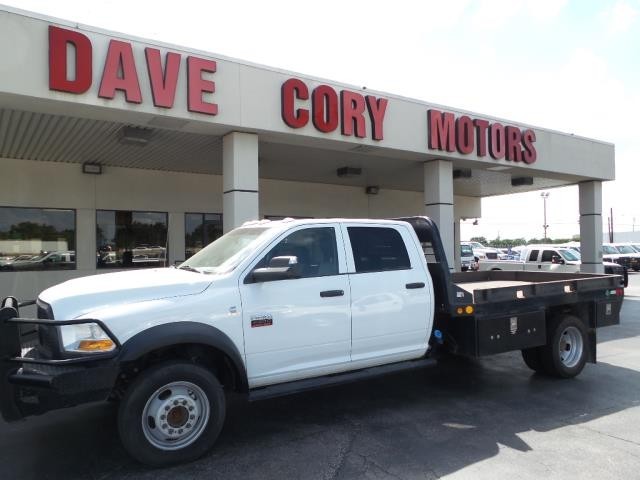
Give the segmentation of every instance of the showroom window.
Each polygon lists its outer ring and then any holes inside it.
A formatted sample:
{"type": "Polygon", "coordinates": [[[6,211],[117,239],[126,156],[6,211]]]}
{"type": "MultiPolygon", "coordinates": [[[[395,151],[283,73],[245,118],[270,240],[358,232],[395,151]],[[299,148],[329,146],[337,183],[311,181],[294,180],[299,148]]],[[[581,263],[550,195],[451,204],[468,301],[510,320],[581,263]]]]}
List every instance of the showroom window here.
{"type": "Polygon", "coordinates": [[[223,235],[222,215],[211,213],[185,213],[185,259],[187,259],[218,238],[223,235]]]}
{"type": "Polygon", "coordinates": [[[0,271],[65,270],[76,269],[75,250],[75,210],[10,207],[0,207],[0,271]]]}
{"type": "Polygon", "coordinates": [[[166,266],[167,258],[167,228],[168,222],[167,213],[157,212],[100,210],[96,211],[97,221],[96,237],[97,247],[97,268],[130,268],[161,267],[166,266]]]}

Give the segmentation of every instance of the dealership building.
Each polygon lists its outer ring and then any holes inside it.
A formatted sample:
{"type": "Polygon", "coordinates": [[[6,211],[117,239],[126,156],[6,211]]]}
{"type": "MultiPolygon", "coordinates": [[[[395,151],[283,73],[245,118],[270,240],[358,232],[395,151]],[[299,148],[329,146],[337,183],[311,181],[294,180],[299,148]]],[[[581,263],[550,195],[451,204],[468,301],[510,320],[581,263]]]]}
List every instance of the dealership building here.
{"type": "Polygon", "coordinates": [[[426,214],[438,223],[452,269],[458,264],[460,219],[481,217],[482,197],[578,184],[583,270],[600,272],[602,235],[601,202],[602,182],[614,179],[614,145],[605,142],[371,90],[113,32],[0,6],[0,293],[26,299],[65,279],[119,269],[157,267],[183,260],[226,231],[254,219],[292,217],[332,217],[383,218],[426,214]]]}

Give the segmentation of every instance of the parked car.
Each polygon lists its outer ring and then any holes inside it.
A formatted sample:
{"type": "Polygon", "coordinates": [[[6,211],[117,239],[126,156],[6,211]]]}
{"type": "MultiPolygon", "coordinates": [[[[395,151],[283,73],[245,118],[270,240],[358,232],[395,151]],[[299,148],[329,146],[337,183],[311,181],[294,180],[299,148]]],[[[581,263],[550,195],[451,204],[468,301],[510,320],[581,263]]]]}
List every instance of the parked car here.
{"type": "Polygon", "coordinates": [[[498,249],[491,247],[486,247],[479,242],[471,241],[466,242],[461,242],[461,245],[471,246],[472,249],[477,261],[485,259],[495,260],[500,258],[502,254],[498,249]]]}
{"type": "Polygon", "coordinates": [[[75,268],[75,251],[53,251],[51,252],[45,252],[39,255],[33,256],[25,256],[26,258],[9,263],[3,266],[3,269],[15,271],[43,270],[50,269],[71,269],[75,268]]]}
{"type": "Polygon", "coordinates": [[[466,244],[461,244],[460,247],[461,271],[467,271],[469,270],[474,271],[478,269],[478,264],[474,255],[473,249],[470,245],[466,244]]]}
{"type": "MultiPolygon", "coordinates": [[[[580,272],[581,258],[580,253],[573,247],[567,247],[555,244],[546,245],[544,244],[533,245],[528,245],[520,251],[520,260],[512,261],[480,261],[479,266],[480,271],[503,270],[546,271],[564,273],[575,273],[580,272]]],[[[618,263],[608,262],[603,262],[605,273],[619,275],[624,278],[624,286],[628,286],[628,273],[626,268],[618,263]]]]}
{"type": "Polygon", "coordinates": [[[628,263],[627,267],[632,269],[635,271],[640,271],[640,254],[631,245],[622,243],[614,243],[613,245],[620,253],[624,257],[628,257],[628,263]]]}

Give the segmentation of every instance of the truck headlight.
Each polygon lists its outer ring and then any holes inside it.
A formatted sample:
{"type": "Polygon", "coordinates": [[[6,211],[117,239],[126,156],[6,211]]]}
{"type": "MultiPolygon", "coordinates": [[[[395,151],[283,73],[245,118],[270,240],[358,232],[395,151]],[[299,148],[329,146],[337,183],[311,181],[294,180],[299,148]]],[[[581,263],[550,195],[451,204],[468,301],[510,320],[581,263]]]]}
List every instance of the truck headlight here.
{"type": "Polygon", "coordinates": [[[67,351],[74,352],[109,352],[115,349],[116,345],[113,341],[99,325],[95,323],[82,323],[84,324],[66,325],[60,327],[63,348],[67,351]]]}

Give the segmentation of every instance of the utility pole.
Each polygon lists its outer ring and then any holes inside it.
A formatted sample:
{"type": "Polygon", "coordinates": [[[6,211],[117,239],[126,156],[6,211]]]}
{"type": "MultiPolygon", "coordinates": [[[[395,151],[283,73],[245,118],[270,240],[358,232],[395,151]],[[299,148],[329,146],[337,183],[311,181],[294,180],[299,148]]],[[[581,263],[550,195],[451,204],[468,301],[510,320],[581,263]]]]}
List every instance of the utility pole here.
{"type": "Polygon", "coordinates": [[[549,225],[547,223],[547,212],[546,203],[549,196],[549,192],[543,192],[539,195],[543,198],[543,215],[544,213],[543,222],[544,238],[546,241],[547,237],[547,230],[549,225]]]}

